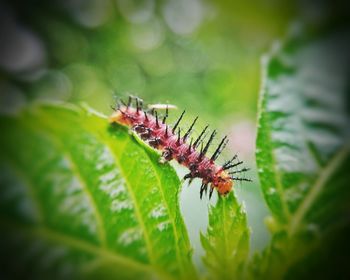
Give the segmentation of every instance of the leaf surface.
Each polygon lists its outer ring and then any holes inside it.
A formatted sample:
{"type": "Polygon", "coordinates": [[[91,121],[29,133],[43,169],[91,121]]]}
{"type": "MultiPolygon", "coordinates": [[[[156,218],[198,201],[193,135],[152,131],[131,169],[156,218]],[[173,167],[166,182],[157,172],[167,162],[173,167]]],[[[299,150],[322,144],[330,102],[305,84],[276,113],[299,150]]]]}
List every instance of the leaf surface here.
{"type": "Polygon", "coordinates": [[[10,257],[7,261],[9,268],[17,266],[24,273],[30,273],[34,276],[56,273],[58,277],[76,276],[95,277],[103,273],[104,277],[141,278],[181,278],[196,277],[191,258],[191,250],[187,233],[180,212],[178,202],[178,194],[180,183],[174,170],[168,165],[159,165],[156,151],[144,147],[130,135],[125,127],[110,125],[106,119],[81,108],[65,106],[42,105],[29,108],[16,118],[1,117],[1,129],[6,132],[1,138],[0,208],[1,212],[0,220],[6,230],[2,231],[1,245],[8,254],[23,255],[22,259],[17,261],[10,257]]]}
{"type": "Polygon", "coordinates": [[[259,118],[256,156],[262,190],[273,217],[268,223],[274,235],[271,244],[257,263],[256,268],[263,271],[272,278],[279,278],[292,263],[320,246],[323,239],[346,225],[348,221],[350,190],[348,186],[349,176],[349,141],[348,88],[349,60],[350,62],[348,33],[339,31],[331,34],[324,34],[317,37],[299,33],[295,34],[282,45],[275,45],[273,49],[263,60],[263,85],[260,97],[259,118]]]}

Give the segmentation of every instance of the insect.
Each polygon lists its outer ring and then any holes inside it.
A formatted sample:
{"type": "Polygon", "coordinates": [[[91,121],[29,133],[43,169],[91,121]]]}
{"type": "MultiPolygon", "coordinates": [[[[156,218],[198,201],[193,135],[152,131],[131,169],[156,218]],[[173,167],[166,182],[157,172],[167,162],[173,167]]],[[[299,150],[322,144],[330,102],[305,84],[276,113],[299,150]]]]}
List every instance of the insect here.
{"type": "MultiPolygon", "coordinates": [[[[208,126],[205,127],[196,139],[190,138],[190,135],[199,117],[196,117],[186,132],[182,136],[179,126],[186,111],[183,111],[173,126],[169,126],[166,122],[169,113],[168,106],[165,107],[165,115],[161,118],[156,110],[160,106],[151,106],[152,109],[148,110],[144,109],[142,99],[130,95],[127,104],[121,100],[116,107],[111,107],[114,111],[109,118],[110,123],[117,123],[129,127],[139,135],[142,140],[146,142],[152,147],[162,152],[160,160],[163,163],[175,159],[178,163],[183,165],[189,169],[189,173],[184,176],[184,180],[189,179],[190,183],[195,178],[202,178],[202,184],[200,190],[200,197],[202,200],[203,192],[207,193],[208,185],[210,189],[209,194],[209,200],[215,188],[219,194],[224,196],[230,192],[233,187],[235,181],[252,181],[246,178],[234,177],[235,175],[249,170],[248,168],[244,168],[232,171],[233,168],[242,164],[243,162],[237,160],[237,155],[222,165],[215,163],[216,160],[228,143],[227,135],[223,138],[214,152],[210,157],[206,154],[216,134],[215,129],[210,135],[205,144],[205,135],[208,130],[208,126]],[[132,105],[134,99],[135,106],[132,105]]],[[[160,109],[164,109],[162,104],[160,109]]]]}

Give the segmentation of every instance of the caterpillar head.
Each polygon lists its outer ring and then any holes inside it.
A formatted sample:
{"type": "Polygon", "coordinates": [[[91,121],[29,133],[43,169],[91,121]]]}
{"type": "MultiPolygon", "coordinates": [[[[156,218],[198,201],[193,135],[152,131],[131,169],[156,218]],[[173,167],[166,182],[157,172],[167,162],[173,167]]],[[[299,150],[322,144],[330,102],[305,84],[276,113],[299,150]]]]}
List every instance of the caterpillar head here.
{"type": "Polygon", "coordinates": [[[233,182],[229,174],[223,170],[217,174],[215,179],[213,183],[214,186],[218,191],[220,195],[227,195],[231,190],[233,186],[233,182]]]}
{"type": "Polygon", "coordinates": [[[109,118],[109,122],[112,123],[118,123],[124,125],[130,125],[131,123],[130,119],[129,119],[125,113],[126,113],[128,109],[125,107],[120,107],[120,109],[114,111],[112,115],[109,118]]]}
{"type": "Polygon", "coordinates": [[[114,111],[112,115],[109,118],[109,122],[112,123],[120,123],[123,118],[122,113],[120,111],[116,110],[117,111],[114,111]]]}

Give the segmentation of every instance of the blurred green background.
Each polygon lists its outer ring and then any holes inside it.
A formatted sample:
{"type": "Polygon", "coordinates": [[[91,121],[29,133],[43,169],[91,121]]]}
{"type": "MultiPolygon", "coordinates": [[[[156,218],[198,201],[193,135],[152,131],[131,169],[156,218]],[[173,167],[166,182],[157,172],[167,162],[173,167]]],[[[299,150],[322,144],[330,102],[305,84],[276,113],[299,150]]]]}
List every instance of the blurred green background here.
{"type": "MultiPolygon", "coordinates": [[[[252,233],[252,252],[262,248],[267,244],[269,236],[263,221],[268,214],[259,189],[254,163],[256,108],[260,82],[260,57],[278,38],[282,38],[295,20],[306,22],[312,27],[321,26],[332,20],[334,7],[327,2],[287,1],[267,0],[253,1],[165,0],[161,1],[149,0],[70,0],[66,1],[5,1],[1,2],[0,59],[0,110],[2,114],[13,114],[28,104],[44,100],[66,101],[79,104],[83,102],[106,114],[110,114],[114,96],[121,97],[131,94],[141,97],[148,103],[169,103],[188,111],[187,122],[197,115],[201,116],[197,132],[206,124],[218,129],[221,136],[229,134],[230,144],[226,152],[226,157],[238,153],[253,170],[247,175],[254,180],[253,184],[236,185],[236,193],[246,208],[252,233]]],[[[201,268],[200,257],[203,253],[199,241],[199,230],[205,231],[207,223],[208,200],[199,201],[199,181],[188,188],[184,186],[181,196],[181,206],[194,249],[195,263],[201,268]]],[[[185,171],[175,165],[181,175],[185,171]]],[[[179,114],[179,110],[172,113],[173,117],[179,114]]]]}
{"type": "Polygon", "coordinates": [[[127,0],[87,0],[71,0],[67,1],[13,1],[2,5],[2,40],[2,58],[3,78],[13,78],[18,82],[15,89],[23,91],[27,99],[56,99],[75,102],[82,101],[93,104],[96,109],[109,113],[113,94],[125,95],[129,92],[142,96],[147,102],[167,102],[174,103],[181,107],[191,104],[191,111],[218,123],[222,123],[223,118],[232,119],[239,114],[255,120],[256,100],[259,87],[259,58],[275,38],[281,37],[286,31],[288,25],[295,16],[297,8],[292,1],[255,1],[248,4],[238,1],[215,1],[193,0],[164,1],[144,0],[131,1],[127,0]]]}

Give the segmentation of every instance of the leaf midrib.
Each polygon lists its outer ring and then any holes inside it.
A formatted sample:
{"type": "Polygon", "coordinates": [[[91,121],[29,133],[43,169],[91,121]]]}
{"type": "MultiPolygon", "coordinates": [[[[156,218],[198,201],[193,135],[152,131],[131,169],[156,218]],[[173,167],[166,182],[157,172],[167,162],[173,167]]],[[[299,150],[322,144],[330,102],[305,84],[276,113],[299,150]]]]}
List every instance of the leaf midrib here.
{"type": "MultiPolygon", "coordinates": [[[[150,260],[150,263],[154,264],[156,262],[155,257],[153,254],[153,252],[149,235],[148,236],[148,231],[144,223],[139,207],[138,202],[135,196],[133,189],[129,183],[127,174],[125,173],[119,160],[115,155],[113,152],[113,150],[108,143],[102,141],[101,137],[100,139],[101,143],[103,143],[108,149],[111,154],[116,165],[120,171],[121,174],[124,179],[127,188],[134,205],[134,212],[141,228],[145,240],[145,244],[147,248],[148,255],[150,260]]],[[[125,150],[130,140],[125,140],[124,142],[124,146],[121,150],[125,150]]],[[[130,167],[130,171],[131,173],[133,169],[134,168],[130,167]]],[[[124,152],[119,156],[121,157],[123,156],[124,152]]],[[[134,166],[136,162],[134,161],[134,166]]],[[[137,179],[140,180],[140,178],[137,179]]]]}
{"type": "MultiPolygon", "coordinates": [[[[227,260],[228,253],[227,252],[227,229],[226,227],[227,223],[225,223],[226,219],[226,208],[228,207],[225,207],[226,203],[224,202],[227,200],[223,199],[222,204],[222,224],[224,236],[223,240],[224,244],[224,255],[227,260]]],[[[227,263],[225,261],[225,267],[227,263]]]]}
{"type": "Polygon", "coordinates": [[[164,192],[161,186],[161,180],[152,160],[147,152],[145,152],[145,153],[151,164],[152,170],[153,170],[158,183],[159,188],[163,202],[166,206],[167,211],[172,225],[175,241],[176,257],[176,258],[181,265],[180,266],[180,270],[182,275],[184,275],[184,269],[182,263],[182,259],[180,255],[179,248],[177,241],[179,240],[179,237],[177,233],[175,222],[174,218],[170,210],[170,207],[167,202],[165,198],[164,192]]]}
{"type": "Polygon", "coordinates": [[[292,235],[296,233],[298,228],[303,219],[305,215],[311,207],[313,203],[317,198],[322,191],[328,181],[344,160],[350,151],[350,143],[349,141],[344,145],[343,145],[333,157],[326,165],[325,167],[320,170],[319,175],[317,179],[310,189],[303,201],[293,216],[290,223],[289,232],[292,235]]]}

